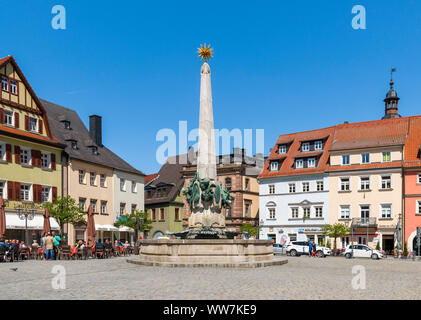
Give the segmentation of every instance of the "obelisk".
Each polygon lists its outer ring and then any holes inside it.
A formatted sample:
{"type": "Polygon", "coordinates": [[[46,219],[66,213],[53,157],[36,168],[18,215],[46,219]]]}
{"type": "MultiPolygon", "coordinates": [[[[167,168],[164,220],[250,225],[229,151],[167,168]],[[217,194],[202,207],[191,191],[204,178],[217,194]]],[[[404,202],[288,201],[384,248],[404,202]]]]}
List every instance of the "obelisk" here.
{"type": "Polygon", "coordinates": [[[201,68],[200,104],[199,128],[198,147],[197,169],[199,173],[199,177],[202,179],[207,178],[211,181],[216,181],[217,176],[216,173],[216,160],[215,151],[214,130],[213,111],[212,100],[210,67],[206,60],[205,60],[201,68]]]}

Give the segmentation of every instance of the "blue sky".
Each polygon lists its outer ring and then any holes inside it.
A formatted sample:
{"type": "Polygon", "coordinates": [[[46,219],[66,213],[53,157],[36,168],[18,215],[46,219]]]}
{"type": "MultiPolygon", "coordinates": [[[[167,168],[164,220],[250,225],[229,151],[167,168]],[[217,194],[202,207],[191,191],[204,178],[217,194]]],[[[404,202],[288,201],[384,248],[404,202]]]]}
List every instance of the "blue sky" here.
{"type": "Polygon", "coordinates": [[[189,130],[198,126],[200,75],[200,61],[196,55],[197,47],[204,42],[210,43],[216,52],[211,62],[215,128],[265,129],[265,153],[280,134],[326,127],[347,121],[353,122],[380,119],[384,111],[383,100],[388,89],[390,67],[396,67],[395,87],[400,97],[400,113],[405,116],[420,114],[421,60],[421,1],[376,0],[342,1],[139,1],[56,0],[10,1],[0,0],[0,26],[3,31],[0,56],[13,55],[39,97],[76,110],[87,125],[90,113],[103,116],[103,143],[137,168],[147,173],[153,173],[161,167],[154,157],[160,142],[156,142],[156,133],[163,128],[171,128],[178,132],[178,121],[187,120],[189,130]],[[66,8],[67,30],[54,30],[51,26],[51,8],[58,3],[66,8]],[[367,30],[355,30],[351,27],[352,7],[359,4],[366,7],[367,30]]]}

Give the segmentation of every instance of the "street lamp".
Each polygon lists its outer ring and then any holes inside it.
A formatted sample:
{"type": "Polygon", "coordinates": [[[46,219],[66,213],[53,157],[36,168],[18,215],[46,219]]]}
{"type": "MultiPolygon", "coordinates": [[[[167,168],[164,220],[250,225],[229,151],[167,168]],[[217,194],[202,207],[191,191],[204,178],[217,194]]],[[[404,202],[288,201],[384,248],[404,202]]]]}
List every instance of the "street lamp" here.
{"type": "Polygon", "coordinates": [[[35,210],[36,209],[32,208],[28,211],[24,211],[21,206],[18,206],[17,208],[17,212],[19,219],[24,220],[25,220],[25,243],[28,247],[29,245],[29,239],[28,234],[27,221],[30,220],[34,220],[35,210]]]}

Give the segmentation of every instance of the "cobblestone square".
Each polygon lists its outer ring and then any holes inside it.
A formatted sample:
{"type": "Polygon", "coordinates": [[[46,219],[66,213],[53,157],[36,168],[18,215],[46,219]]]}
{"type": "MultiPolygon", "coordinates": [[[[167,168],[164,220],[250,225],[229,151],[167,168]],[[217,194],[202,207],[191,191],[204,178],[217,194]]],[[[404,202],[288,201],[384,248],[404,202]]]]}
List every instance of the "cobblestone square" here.
{"type": "MultiPolygon", "coordinates": [[[[145,267],[127,263],[126,258],[98,259],[91,259],[84,261],[29,261],[0,264],[0,292],[3,299],[150,299],[283,299],[421,299],[421,261],[409,261],[390,258],[379,261],[357,259],[347,260],[341,257],[330,257],[323,259],[303,257],[288,257],[289,262],[285,265],[253,269],[196,268],[177,268],[145,267]],[[356,290],[352,288],[352,268],[356,265],[364,266],[366,273],[366,290],[356,290]],[[65,289],[58,290],[52,288],[52,280],[56,275],[51,272],[55,265],[63,266],[66,273],[65,289]]],[[[133,256],[129,259],[137,259],[133,256]]]]}

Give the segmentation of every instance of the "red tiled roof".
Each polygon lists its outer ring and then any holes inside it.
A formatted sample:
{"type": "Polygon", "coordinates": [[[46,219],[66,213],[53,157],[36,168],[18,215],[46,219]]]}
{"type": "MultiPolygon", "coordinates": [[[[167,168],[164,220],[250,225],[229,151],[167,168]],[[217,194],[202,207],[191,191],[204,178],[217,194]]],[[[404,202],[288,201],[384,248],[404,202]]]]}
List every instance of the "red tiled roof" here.
{"type": "Polygon", "coordinates": [[[0,125],[0,133],[7,134],[18,137],[21,136],[28,138],[33,141],[37,141],[40,143],[58,144],[61,148],[63,146],[59,140],[54,137],[51,138],[39,135],[34,133],[28,132],[13,128],[4,125],[0,125]]]}
{"type": "Polygon", "coordinates": [[[409,124],[409,131],[407,139],[405,144],[404,151],[404,167],[421,167],[420,153],[421,153],[420,147],[421,145],[421,116],[410,117],[409,124]]]}
{"type": "Polygon", "coordinates": [[[145,185],[159,175],[156,172],[155,174],[151,174],[144,177],[144,183],[145,185]]]}
{"type": "Polygon", "coordinates": [[[295,155],[294,158],[298,158],[311,157],[315,157],[320,155],[324,153],[324,151],[322,150],[318,151],[308,152],[301,152],[295,155]]]}
{"type": "Polygon", "coordinates": [[[260,178],[268,178],[282,176],[313,174],[325,172],[327,164],[329,160],[329,154],[328,150],[330,149],[333,137],[335,127],[329,127],[327,128],[290,134],[282,135],[279,136],[276,143],[271,152],[259,177],[260,178]],[[324,151],[321,155],[316,168],[296,169],[294,167],[295,156],[300,154],[303,156],[315,153],[319,154],[321,151],[305,153],[302,153],[300,149],[301,141],[319,140],[324,138],[327,139],[323,147],[324,151]],[[274,159],[277,157],[278,145],[286,143],[293,140],[293,141],[289,148],[288,152],[284,161],[280,163],[280,167],[278,171],[269,171],[270,159],[274,159]]]}
{"type": "Polygon", "coordinates": [[[335,131],[334,137],[330,151],[377,147],[383,146],[404,145],[407,136],[408,130],[409,117],[403,118],[388,119],[380,120],[337,125],[335,131]]]}
{"type": "Polygon", "coordinates": [[[398,168],[402,166],[402,162],[400,161],[393,161],[395,162],[379,163],[360,164],[354,165],[350,165],[342,166],[344,165],[332,166],[328,166],[327,169],[328,172],[349,171],[356,170],[373,169],[394,168],[398,168]]]}

